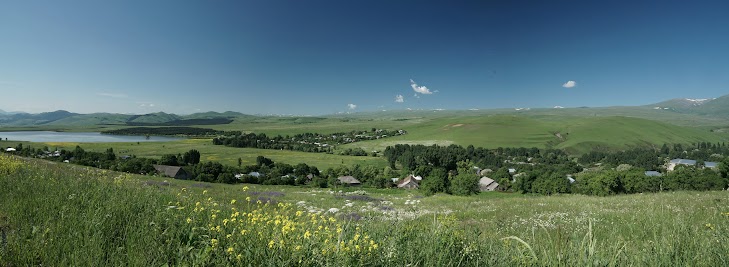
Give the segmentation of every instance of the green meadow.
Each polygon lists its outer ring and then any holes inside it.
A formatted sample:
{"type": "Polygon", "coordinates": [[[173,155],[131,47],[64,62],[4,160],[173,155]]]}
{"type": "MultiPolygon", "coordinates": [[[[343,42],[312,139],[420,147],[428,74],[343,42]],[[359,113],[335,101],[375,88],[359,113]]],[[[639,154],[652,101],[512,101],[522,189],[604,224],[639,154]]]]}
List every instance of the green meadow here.
{"type": "Polygon", "coordinates": [[[113,148],[116,154],[120,156],[127,155],[134,155],[142,157],[158,158],[165,154],[182,154],[193,148],[201,152],[201,161],[216,161],[226,165],[237,166],[240,157],[243,165],[255,165],[257,156],[264,156],[271,159],[275,162],[280,162],[294,165],[300,163],[315,166],[322,170],[330,167],[334,168],[342,165],[351,166],[355,164],[366,165],[373,165],[379,167],[386,167],[384,158],[365,156],[360,157],[321,153],[311,153],[295,151],[246,148],[239,148],[213,145],[211,139],[188,139],[179,141],[166,142],[114,143],[70,143],[66,142],[52,143],[40,143],[5,141],[0,141],[0,147],[15,146],[19,143],[37,148],[46,146],[50,149],[60,149],[73,150],[77,145],[88,151],[102,152],[109,148],[113,148]]]}
{"type": "Polygon", "coordinates": [[[22,159],[0,155],[0,262],[5,266],[49,265],[60,266],[263,266],[346,266],[357,265],[390,266],[727,266],[729,262],[729,196],[726,191],[704,192],[679,192],[593,197],[576,195],[536,196],[492,192],[469,197],[442,195],[421,197],[418,191],[342,188],[324,189],[300,187],[210,184],[120,173],[31,159],[22,159]]]}

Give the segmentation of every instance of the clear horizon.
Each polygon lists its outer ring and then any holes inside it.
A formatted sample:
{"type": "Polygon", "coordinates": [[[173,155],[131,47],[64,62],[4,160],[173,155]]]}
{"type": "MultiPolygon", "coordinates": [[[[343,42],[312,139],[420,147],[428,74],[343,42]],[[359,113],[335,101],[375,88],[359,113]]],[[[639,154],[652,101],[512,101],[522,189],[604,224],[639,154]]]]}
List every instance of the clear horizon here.
{"type": "Polygon", "coordinates": [[[60,110],[86,114],[99,112],[141,114],[160,112],[180,114],[233,111],[248,114],[322,115],[349,112],[418,109],[466,110],[470,109],[633,106],[646,105],[676,98],[713,98],[729,94],[729,26],[729,4],[721,1],[665,1],[657,5],[644,1],[613,3],[518,1],[501,2],[425,3],[418,1],[370,1],[366,2],[314,1],[227,1],[213,2],[175,1],[72,1],[60,3],[51,1],[21,1],[4,3],[0,13],[0,88],[3,98],[2,110],[36,113],[60,110]]]}

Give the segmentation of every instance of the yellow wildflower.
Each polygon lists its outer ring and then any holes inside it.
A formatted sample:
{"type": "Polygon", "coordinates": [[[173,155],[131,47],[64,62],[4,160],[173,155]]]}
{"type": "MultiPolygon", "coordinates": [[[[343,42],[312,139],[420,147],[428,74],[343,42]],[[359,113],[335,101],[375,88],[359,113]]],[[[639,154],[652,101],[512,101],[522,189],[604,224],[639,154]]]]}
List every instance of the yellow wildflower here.
{"type": "Polygon", "coordinates": [[[304,234],[304,238],[307,239],[308,239],[313,235],[307,230],[304,234]]]}
{"type": "Polygon", "coordinates": [[[189,225],[192,221],[192,219],[191,218],[187,218],[186,221],[189,225]]]}
{"type": "Polygon", "coordinates": [[[231,205],[236,203],[236,200],[234,199],[232,199],[230,203],[231,205]]]}
{"type": "Polygon", "coordinates": [[[275,246],[275,241],[271,240],[268,244],[269,249],[270,248],[273,248],[274,244],[275,246]]]}
{"type": "Polygon", "coordinates": [[[218,244],[219,243],[217,239],[211,239],[211,245],[212,247],[216,247],[218,244]]]}
{"type": "Polygon", "coordinates": [[[242,254],[238,254],[236,257],[237,262],[238,261],[241,261],[242,258],[242,254]]]}
{"type": "Polygon", "coordinates": [[[251,198],[250,197],[246,197],[246,201],[249,202],[251,201],[251,198]]]}
{"type": "Polygon", "coordinates": [[[206,194],[208,193],[208,190],[205,190],[201,193],[206,194]]]}
{"type": "Polygon", "coordinates": [[[226,251],[228,254],[232,254],[234,252],[234,248],[233,247],[229,247],[226,251]]]}
{"type": "Polygon", "coordinates": [[[244,192],[248,190],[250,188],[248,186],[244,186],[242,190],[244,191],[244,192]]]}

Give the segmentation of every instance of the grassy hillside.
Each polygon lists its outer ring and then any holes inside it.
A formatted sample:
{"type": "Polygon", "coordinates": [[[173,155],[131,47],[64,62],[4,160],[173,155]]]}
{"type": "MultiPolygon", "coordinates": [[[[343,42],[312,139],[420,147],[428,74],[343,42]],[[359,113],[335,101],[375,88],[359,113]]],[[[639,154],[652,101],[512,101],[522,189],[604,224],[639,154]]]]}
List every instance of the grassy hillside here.
{"type": "Polygon", "coordinates": [[[729,210],[725,204],[729,199],[725,192],[684,192],[596,197],[573,195],[547,196],[529,196],[491,192],[469,197],[444,195],[422,198],[417,192],[393,189],[356,191],[346,188],[332,190],[296,187],[210,184],[116,173],[62,164],[52,164],[35,160],[20,160],[0,155],[0,256],[0,263],[11,266],[43,265],[66,266],[336,266],[714,266],[729,266],[729,210]]]}
{"type": "Polygon", "coordinates": [[[609,117],[605,118],[581,119],[568,122],[561,128],[561,132],[566,135],[565,141],[556,146],[565,149],[569,152],[577,154],[587,152],[593,149],[622,149],[634,146],[659,146],[664,143],[726,142],[728,135],[716,133],[701,129],[686,127],[682,127],[660,122],[635,118],[617,117],[609,117]]]}
{"type": "Polygon", "coordinates": [[[399,143],[422,144],[428,145],[435,144],[443,145],[456,144],[465,146],[471,145],[489,148],[504,147],[552,147],[565,149],[569,152],[575,154],[583,153],[591,149],[625,149],[633,146],[660,145],[664,143],[691,143],[700,141],[723,142],[729,140],[729,135],[722,133],[714,133],[704,129],[678,126],[644,119],[623,117],[603,117],[537,116],[492,115],[488,116],[444,117],[408,126],[403,128],[408,131],[407,135],[385,139],[356,143],[346,146],[359,146],[371,150],[380,150],[389,145],[399,143]]]}

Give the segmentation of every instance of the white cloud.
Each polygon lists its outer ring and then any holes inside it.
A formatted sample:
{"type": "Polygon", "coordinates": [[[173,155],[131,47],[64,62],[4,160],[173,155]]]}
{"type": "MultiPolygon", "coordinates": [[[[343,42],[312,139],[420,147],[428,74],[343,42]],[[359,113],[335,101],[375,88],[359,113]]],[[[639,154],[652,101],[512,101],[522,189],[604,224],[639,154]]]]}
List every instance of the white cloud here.
{"type": "Polygon", "coordinates": [[[395,98],[395,102],[399,103],[403,103],[404,102],[404,98],[403,95],[396,95],[395,98]]]}
{"type": "Polygon", "coordinates": [[[411,86],[413,90],[417,93],[424,94],[433,94],[434,92],[424,86],[418,86],[418,85],[414,80],[410,79],[411,86]]]}
{"type": "Polygon", "coordinates": [[[572,88],[576,86],[576,82],[571,80],[568,81],[562,85],[562,87],[567,88],[572,88]]]}
{"type": "Polygon", "coordinates": [[[108,97],[115,98],[125,98],[129,97],[125,94],[115,93],[98,93],[95,95],[108,97]]]}
{"type": "Polygon", "coordinates": [[[357,108],[357,105],[353,104],[352,105],[351,103],[347,105],[350,110],[353,110],[357,108]]]}

